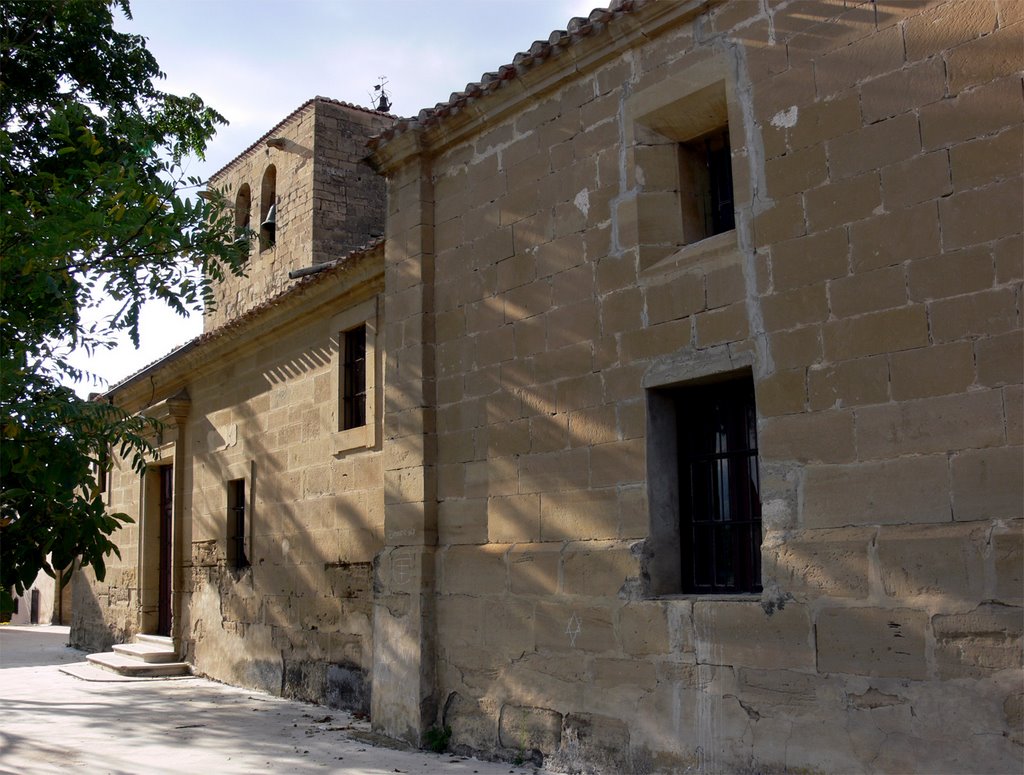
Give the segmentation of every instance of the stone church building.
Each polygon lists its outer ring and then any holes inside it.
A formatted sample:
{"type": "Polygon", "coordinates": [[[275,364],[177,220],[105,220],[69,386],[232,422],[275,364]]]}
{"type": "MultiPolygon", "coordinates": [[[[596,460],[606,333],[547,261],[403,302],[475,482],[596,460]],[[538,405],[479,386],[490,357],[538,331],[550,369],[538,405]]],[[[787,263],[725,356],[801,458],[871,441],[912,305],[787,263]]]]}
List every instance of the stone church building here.
{"type": "Polygon", "coordinates": [[[318,97],[298,108],[216,175],[210,185],[227,192],[239,226],[256,230],[248,276],[221,283],[202,335],[109,391],[104,399],[163,420],[158,456],[143,477],[117,464],[104,483],[111,508],[132,514],[102,584],[85,572],[75,577],[73,642],[97,650],[142,633],[165,634],[194,671],[230,683],[368,713],[376,731],[419,744],[431,728],[451,727],[451,746],[574,772],[1018,772],[1024,755],[1022,220],[1024,4],[1016,0],[618,0],[540,41],[442,103],[408,120],[318,97]]]}

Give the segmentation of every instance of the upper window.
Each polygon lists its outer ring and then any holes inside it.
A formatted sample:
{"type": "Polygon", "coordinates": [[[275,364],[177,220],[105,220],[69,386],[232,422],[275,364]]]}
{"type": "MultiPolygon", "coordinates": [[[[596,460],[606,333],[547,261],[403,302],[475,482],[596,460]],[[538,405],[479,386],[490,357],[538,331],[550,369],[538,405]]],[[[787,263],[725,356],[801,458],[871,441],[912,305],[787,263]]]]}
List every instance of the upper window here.
{"type": "Polygon", "coordinates": [[[269,249],[276,244],[276,168],[271,164],[265,171],[261,185],[260,212],[260,225],[259,238],[261,251],[269,249]]]}
{"type": "Polygon", "coordinates": [[[343,336],[344,348],[342,406],[342,429],[346,430],[364,426],[366,422],[366,396],[367,392],[366,367],[366,325],[364,324],[345,332],[343,336]]]}
{"type": "Polygon", "coordinates": [[[331,319],[332,343],[335,353],[333,368],[335,395],[337,399],[336,452],[340,453],[377,447],[381,420],[379,397],[382,365],[379,358],[378,334],[379,328],[377,299],[373,298],[350,308],[331,319]]]}
{"type": "Polygon", "coordinates": [[[625,107],[630,118],[627,137],[637,192],[635,200],[640,269],[649,269],[666,259],[697,255],[699,251],[732,249],[737,241],[726,236],[736,228],[732,156],[735,151],[742,162],[747,149],[732,142],[743,133],[730,134],[731,125],[740,120],[729,80],[725,76],[729,64],[716,58],[695,65],[685,71],[631,94],[625,107]],[[707,240],[712,240],[692,251],[688,247],[707,240]]]}

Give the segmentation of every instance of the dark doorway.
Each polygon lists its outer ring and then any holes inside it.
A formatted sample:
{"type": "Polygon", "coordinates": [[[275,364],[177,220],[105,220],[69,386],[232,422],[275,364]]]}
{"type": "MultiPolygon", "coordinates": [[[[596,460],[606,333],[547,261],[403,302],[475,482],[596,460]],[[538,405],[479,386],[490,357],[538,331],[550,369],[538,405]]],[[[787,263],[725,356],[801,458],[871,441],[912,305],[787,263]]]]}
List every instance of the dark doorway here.
{"type": "Polygon", "coordinates": [[[167,636],[171,635],[171,580],[172,558],[173,476],[173,465],[159,466],[159,601],[157,634],[167,636]]]}

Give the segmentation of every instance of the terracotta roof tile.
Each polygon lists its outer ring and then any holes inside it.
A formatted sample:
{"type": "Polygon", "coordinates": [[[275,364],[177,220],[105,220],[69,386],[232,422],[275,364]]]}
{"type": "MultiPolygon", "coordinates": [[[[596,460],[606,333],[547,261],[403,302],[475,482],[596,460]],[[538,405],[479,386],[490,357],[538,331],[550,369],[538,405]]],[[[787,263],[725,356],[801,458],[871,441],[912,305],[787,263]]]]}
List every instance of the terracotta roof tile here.
{"type": "Polygon", "coordinates": [[[375,238],[369,242],[332,261],[321,264],[322,270],[300,277],[289,287],[240,315],[228,321],[211,331],[203,333],[194,340],[198,343],[220,338],[236,328],[243,327],[250,320],[266,310],[276,306],[285,299],[305,288],[323,281],[334,274],[333,270],[343,266],[347,267],[365,256],[384,243],[384,238],[375,238]]]}
{"type": "Polygon", "coordinates": [[[323,270],[301,277],[284,290],[235,318],[178,346],[170,352],[109,387],[102,395],[107,396],[151,371],[206,343],[224,338],[233,331],[244,327],[252,320],[295,294],[335,276],[342,267],[347,268],[356,262],[364,258],[384,243],[384,238],[378,238],[332,261],[322,264],[323,270]]]}
{"type": "Polygon", "coordinates": [[[535,41],[528,50],[516,53],[511,63],[503,65],[496,71],[483,73],[479,81],[468,83],[462,91],[452,93],[447,102],[438,103],[432,108],[423,108],[415,118],[403,118],[370,139],[368,145],[372,149],[412,129],[428,127],[440,123],[444,118],[457,112],[469,102],[483,98],[501,88],[503,84],[550,58],[557,50],[574,44],[600,31],[616,19],[648,4],[654,0],[613,0],[607,8],[596,8],[586,17],[575,17],[569,20],[565,30],[554,30],[546,40],[535,41]]]}

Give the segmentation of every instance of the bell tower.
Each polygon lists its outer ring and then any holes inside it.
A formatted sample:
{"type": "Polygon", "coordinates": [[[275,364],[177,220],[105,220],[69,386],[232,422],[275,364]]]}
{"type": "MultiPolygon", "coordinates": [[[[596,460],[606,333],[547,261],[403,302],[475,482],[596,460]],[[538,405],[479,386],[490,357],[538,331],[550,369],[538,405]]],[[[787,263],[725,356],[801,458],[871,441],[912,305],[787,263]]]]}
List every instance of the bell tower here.
{"type": "Polygon", "coordinates": [[[228,202],[234,202],[236,226],[249,228],[257,235],[251,242],[246,277],[227,276],[215,289],[215,307],[204,311],[204,331],[212,330],[262,304],[290,286],[289,272],[335,260],[383,235],[386,199],[384,182],[365,161],[367,140],[392,123],[393,118],[385,113],[317,96],[299,107],[212,177],[210,186],[223,192],[228,202]]]}

